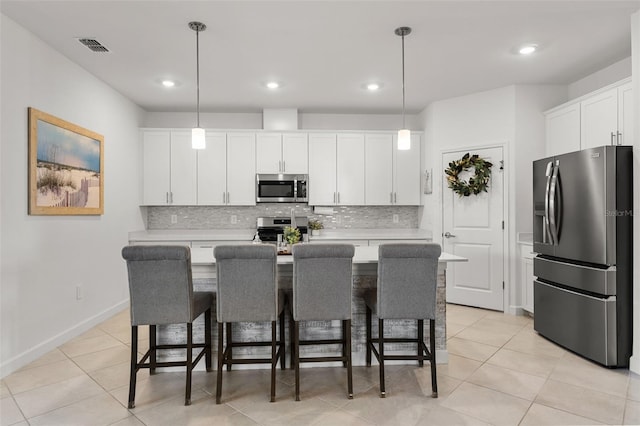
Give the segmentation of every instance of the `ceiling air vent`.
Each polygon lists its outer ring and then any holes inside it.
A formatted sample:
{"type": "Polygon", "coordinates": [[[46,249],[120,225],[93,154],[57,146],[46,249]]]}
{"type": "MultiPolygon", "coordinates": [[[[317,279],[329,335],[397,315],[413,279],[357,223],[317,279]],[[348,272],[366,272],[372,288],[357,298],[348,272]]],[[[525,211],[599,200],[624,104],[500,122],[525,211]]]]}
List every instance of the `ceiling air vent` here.
{"type": "Polygon", "coordinates": [[[78,41],[84,45],[92,51],[101,53],[104,52],[109,52],[109,49],[108,49],[98,41],[94,39],[90,38],[79,38],[78,41]]]}

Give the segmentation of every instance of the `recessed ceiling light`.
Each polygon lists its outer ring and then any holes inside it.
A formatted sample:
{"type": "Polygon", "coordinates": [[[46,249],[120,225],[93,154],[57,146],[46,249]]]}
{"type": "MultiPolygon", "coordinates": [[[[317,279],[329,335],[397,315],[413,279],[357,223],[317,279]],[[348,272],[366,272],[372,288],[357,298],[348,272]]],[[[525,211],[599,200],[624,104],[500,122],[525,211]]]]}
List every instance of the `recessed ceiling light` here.
{"type": "Polygon", "coordinates": [[[377,91],[380,87],[380,85],[376,83],[370,83],[365,87],[370,91],[377,91]]]}
{"type": "Polygon", "coordinates": [[[522,55],[529,55],[533,53],[537,50],[537,45],[532,44],[530,45],[526,45],[521,47],[518,52],[522,55]]]}
{"type": "Polygon", "coordinates": [[[270,89],[276,89],[280,87],[280,84],[277,82],[274,81],[266,83],[266,87],[270,89]]]}
{"type": "Polygon", "coordinates": [[[175,82],[170,80],[163,80],[162,83],[163,86],[166,87],[173,87],[175,86],[175,82]]]}

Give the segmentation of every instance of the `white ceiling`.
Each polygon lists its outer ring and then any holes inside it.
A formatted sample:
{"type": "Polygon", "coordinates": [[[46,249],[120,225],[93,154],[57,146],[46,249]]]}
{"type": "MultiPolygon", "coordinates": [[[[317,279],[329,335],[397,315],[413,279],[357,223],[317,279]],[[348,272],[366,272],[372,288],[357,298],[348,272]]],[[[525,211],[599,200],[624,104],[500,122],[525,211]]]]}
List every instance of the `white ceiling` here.
{"type": "Polygon", "coordinates": [[[302,112],[397,113],[401,110],[401,39],[393,33],[397,26],[411,26],[414,32],[405,39],[407,112],[419,112],[432,101],[515,84],[568,84],[631,55],[630,15],[640,8],[640,1],[551,1],[543,0],[479,1],[302,1],[147,1],[62,1],[2,0],[0,8],[3,13],[146,110],[151,111],[195,111],[195,33],[186,25],[193,20],[201,21],[209,27],[200,36],[201,112],[257,112],[265,108],[297,108],[302,112]],[[111,53],[93,53],[76,40],[81,37],[97,38],[111,53]],[[527,58],[514,54],[514,49],[523,43],[538,43],[540,52],[527,58]],[[372,80],[383,84],[379,93],[368,93],[363,86],[372,80]],[[284,85],[277,91],[270,91],[262,85],[273,78],[284,85]],[[179,81],[174,89],[165,89],[160,83],[165,77],[179,81]]]}

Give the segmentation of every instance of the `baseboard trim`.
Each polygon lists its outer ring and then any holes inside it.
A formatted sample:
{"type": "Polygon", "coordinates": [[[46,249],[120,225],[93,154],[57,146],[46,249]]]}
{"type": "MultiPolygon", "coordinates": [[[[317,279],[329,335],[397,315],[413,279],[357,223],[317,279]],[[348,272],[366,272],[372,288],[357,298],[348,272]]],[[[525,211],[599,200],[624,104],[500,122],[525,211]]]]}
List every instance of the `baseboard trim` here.
{"type": "Polygon", "coordinates": [[[87,331],[127,307],[129,303],[129,298],[121,301],[99,313],[37,345],[27,350],[0,364],[0,378],[3,378],[13,372],[26,365],[71,339],[87,331]]]}

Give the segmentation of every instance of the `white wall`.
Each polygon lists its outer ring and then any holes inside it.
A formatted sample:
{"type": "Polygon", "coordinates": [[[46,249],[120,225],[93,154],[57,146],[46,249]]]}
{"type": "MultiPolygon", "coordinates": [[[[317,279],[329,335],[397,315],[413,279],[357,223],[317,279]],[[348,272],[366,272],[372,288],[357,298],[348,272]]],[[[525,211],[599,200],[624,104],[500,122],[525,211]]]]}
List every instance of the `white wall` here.
{"type": "MultiPolygon", "coordinates": [[[[399,129],[402,124],[402,116],[397,114],[335,114],[313,113],[298,113],[298,128],[306,130],[388,130],[399,129]]],[[[202,128],[237,129],[263,129],[262,113],[200,113],[200,121],[202,128]]],[[[191,128],[195,123],[196,113],[166,112],[147,112],[142,127],[175,128],[191,128]]],[[[408,127],[413,130],[421,130],[421,122],[418,115],[406,115],[406,122],[408,127]]]]}
{"type": "Polygon", "coordinates": [[[632,68],[632,58],[628,57],[583,78],[568,85],[568,100],[574,99],[598,89],[631,76],[632,68]]]}
{"type": "Polygon", "coordinates": [[[120,255],[121,248],[128,243],[128,231],[143,228],[138,206],[139,158],[138,128],[142,122],[143,112],[120,94],[70,61],[4,15],[0,15],[1,23],[1,89],[0,194],[2,201],[0,208],[0,256],[1,324],[0,374],[3,376],[45,353],[71,337],[79,334],[126,305],[128,294],[126,269],[120,255]],[[28,144],[28,107],[33,107],[104,135],[105,175],[104,216],[31,216],[27,214],[28,144]],[[83,285],[84,299],[76,301],[76,285],[83,285]]]}
{"type": "Polygon", "coordinates": [[[634,268],[633,286],[634,290],[633,301],[633,345],[632,356],[630,362],[630,370],[637,374],[640,374],[640,119],[638,119],[640,110],[640,12],[637,12],[631,16],[632,40],[632,68],[635,117],[636,117],[634,129],[634,161],[634,218],[633,222],[634,230],[634,268]]]}

